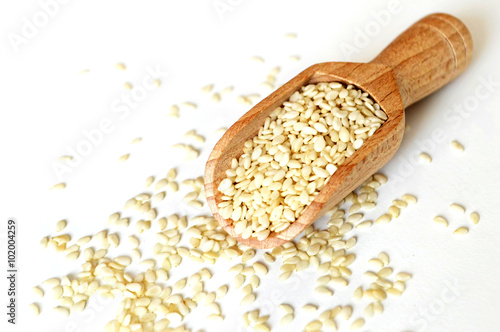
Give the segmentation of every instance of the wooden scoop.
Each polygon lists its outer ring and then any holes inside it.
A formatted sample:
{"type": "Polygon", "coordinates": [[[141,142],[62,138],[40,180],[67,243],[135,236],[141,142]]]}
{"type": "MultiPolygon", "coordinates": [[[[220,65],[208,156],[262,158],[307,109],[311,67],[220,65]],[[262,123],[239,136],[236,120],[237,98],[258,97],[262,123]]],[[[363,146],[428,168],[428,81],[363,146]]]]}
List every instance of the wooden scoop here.
{"type": "Polygon", "coordinates": [[[225,230],[238,241],[248,246],[256,248],[272,248],[283,244],[291,240],[340,201],[392,158],[402,141],[405,124],[405,116],[404,109],[440,88],[458,76],[466,67],[470,61],[473,49],[471,34],[460,20],[450,15],[437,13],[425,17],[414,24],[399,36],[370,63],[328,62],[314,65],[306,69],[260,102],[231,126],[216,145],[210,156],[205,169],[205,189],[207,201],[214,216],[225,230]],[[218,211],[218,205],[221,201],[221,194],[217,189],[219,184],[226,176],[225,171],[230,167],[232,158],[238,158],[242,153],[244,142],[256,136],[270,113],[304,85],[321,82],[341,82],[345,84],[352,84],[368,93],[386,113],[388,119],[359,149],[342,164],[298,219],[282,232],[272,233],[263,242],[253,238],[243,239],[233,231],[233,221],[222,218],[218,211]]]}

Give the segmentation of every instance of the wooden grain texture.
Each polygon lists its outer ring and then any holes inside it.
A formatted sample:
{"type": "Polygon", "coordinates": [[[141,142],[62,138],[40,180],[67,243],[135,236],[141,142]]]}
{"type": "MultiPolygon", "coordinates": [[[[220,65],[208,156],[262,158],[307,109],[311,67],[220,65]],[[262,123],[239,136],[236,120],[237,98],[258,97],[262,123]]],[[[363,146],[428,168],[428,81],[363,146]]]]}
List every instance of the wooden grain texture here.
{"type": "Polygon", "coordinates": [[[405,108],[440,88],[458,76],[466,67],[470,61],[473,52],[472,37],[465,25],[455,17],[445,14],[432,14],[420,20],[395,39],[392,43],[377,56],[372,62],[386,65],[392,69],[398,85],[405,108]]]}
{"type": "Polygon", "coordinates": [[[464,24],[455,17],[445,14],[432,14],[417,22],[399,36],[370,63],[329,62],[313,65],[302,72],[260,102],[230,127],[214,148],[206,165],[205,172],[205,190],[208,203],[214,216],[225,230],[239,242],[254,248],[272,248],[283,244],[291,240],[322,215],[332,208],[348,194],[389,161],[398,149],[404,134],[404,108],[432,93],[456,77],[466,68],[472,54],[472,38],[464,24]],[[219,183],[226,177],[225,172],[230,166],[231,160],[241,156],[244,142],[256,135],[270,113],[304,85],[322,82],[341,82],[345,84],[352,84],[369,93],[387,114],[388,120],[351,156],[342,164],[299,218],[287,229],[278,233],[272,233],[265,241],[259,241],[255,238],[243,239],[234,232],[233,221],[222,218],[218,211],[217,205],[221,200],[221,194],[217,189],[219,183]]]}

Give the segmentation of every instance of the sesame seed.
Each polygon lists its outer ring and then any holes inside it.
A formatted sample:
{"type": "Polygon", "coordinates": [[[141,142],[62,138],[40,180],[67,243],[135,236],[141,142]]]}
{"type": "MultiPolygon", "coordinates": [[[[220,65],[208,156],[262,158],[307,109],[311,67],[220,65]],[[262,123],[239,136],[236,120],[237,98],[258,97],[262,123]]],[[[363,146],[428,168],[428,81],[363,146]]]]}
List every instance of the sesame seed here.
{"type": "Polygon", "coordinates": [[[61,220],[56,223],[56,232],[59,232],[66,228],[67,224],[67,221],[65,220],[61,220]]]}
{"type": "Polygon", "coordinates": [[[255,56],[251,57],[251,60],[259,63],[264,63],[264,59],[262,57],[258,56],[255,56]]]}
{"type": "Polygon", "coordinates": [[[255,303],[256,298],[255,294],[251,293],[247,295],[241,300],[240,306],[241,305],[248,305],[253,303],[254,301],[255,303]]]}
{"type": "Polygon", "coordinates": [[[391,221],[392,217],[392,215],[388,214],[383,214],[374,221],[377,223],[379,223],[383,224],[388,223],[391,221]]]}
{"type": "Polygon", "coordinates": [[[57,184],[56,184],[52,187],[50,188],[53,190],[62,190],[66,188],[66,184],[64,183],[59,183],[57,184]]]}
{"type": "Polygon", "coordinates": [[[365,322],[366,321],[362,318],[358,318],[351,324],[350,329],[350,330],[354,330],[359,329],[364,326],[365,322]]]}
{"type": "Polygon", "coordinates": [[[307,312],[314,312],[318,310],[318,307],[315,305],[311,304],[307,304],[303,306],[302,309],[307,312]]]}
{"type": "Polygon", "coordinates": [[[197,105],[195,103],[186,101],[186,102],[181,103],[181,105],[187,108],[193,109],[193,110],[197,108],[197,105]]]}
{"type": "Polygon", "coordinates": [[[320,331],[323,325],[323,323],[322,322],[318,320],[313,320],[315,321],[312,321],[305,326],[305,331],[308,332],[316,331],[320,331]]]}
{"type": "Polygon", "coordinates": [[[221,91],[221,95],[224,95],[230,93],[234,90],[234,87],[233,86],[229,86],[225,88],[221,91]]]}
{"type": "Polygon", "coordinates": [[[455,235],[463,235],[468,233],[469,231],[470,230],[466,227],[460,227],[456,229],[455,230],[453,233],[455,235]]]}
{"type": "Polygon", "coordinates": [[[294,315],[292,314],[287,314],[283,316],[280,321],[280,326],[284,326],[290,324],[294,319],[294,315]]]}
{"type": "Polygon", "coordinates": [[[386,253],[382,252],[380,254],[379,252],[378,259],[381,260],[384,264],[384,266],[387,266],[390,262],[389,256],[386,253]]]}
{"type": "Polygon", "coordinates": [[[35,316],[38,316],[40,313],[40,307],[35,303],[31,303],[29,306],[29,307],[32,311],[35,316]]]}
{"type": "Polygon", "coordinates": [[[376,268],[383,268],[384,266],[385,265],[383,261],[377,258],[373,259],[370,259],[368,262],[370,265],[376,268]]]}
{"type": "Polygon", "coordinates": [[[447,227],[449,223],[448,222],[444,217],[440,216],[437,216],[433,218],[433,221],[437,223],[446,227],[447,227]]]}
{"type": "Polygon", "coordinates": [[[223,298],[227,293],[228,291],[228,286],[224,285],[222,286],[220,286],[216,291],[216,298],[219,299],[223,298]]]}
{"type": "Polygon", "coordinates": [[[119,70],[123,70],[122,71],[126,70],[126,65],[123,63],[117,63],[116,65],[115,63],[115,68],[119,70]]]}
{"type": "Polygon", "coordinates": [[[462,205],[456,203],[452,203],[450,206],[451,209],[461,213],[465,213],[466,210],[465,209],[462,205]]]}
{"type": "Polygon", "coordinates": [[[389,294],[395,296],[400,296],[402,295],[402,291],[398,290],[399,289],[393,288],[392,287],[387,289],[386,290],[387,294],[389,294]]]}
{"type": "Polygon", "coordinates": [[[319,286],[315,288],[315,292],[317,292],[319,294],[330,297],[331,295],[332,297],[334,292],[332,290],[325,286],[319,286]]]}
{"type": "Polygon", "coordinates": [[[402,194],[402,199],[409,204],[415,204],[417,203],[417,199],[414,195],[408,194],[404,194],[403,196],[402,194]]]}
{"type": "Polygon", "coordinates": [[[345,320],[349,320],[353,312],[353,309],[350,305],[342,307],[340,313],[345,320]]]}
{"type": "Polygon", "coordinates": [[[221,95],[218,93],[213,93],[211,96],[211,100],[215,102],[220,102],[221,100],[221,95]]]}
{"type": "Polygon", "coordinates": [[[464,146],[457,141],[455,140],[451,142],[451,147],[455,150],[461,152],[465,151],[464,150],[464,146]]]}
{"type": "Polygon", "coordinates": [[[141,142],[142,142],[142,138],[140,137],[138,137],[134,139],[131,141],[131,144],[137,144],[141,142]]]}
{"type": "Polygon", "coordinates": [[[69,155],[63,155],[59,157],[58,156],[58,160],[63,161],[72,161],[74,159],[73,156],[69,155]]]}
{"type": "Polygon", "coordinates": [[[54,309],[56,312],[60,314],[65,316],[69,316],[70,312],[71,311],[67,308],[62,306],[56,306],[54,309]]]}
{"type": "Polygon", "coordinates": [[[213,84],[209,84],[205,86],[204,85],[201,89],[201,92],[206,93],[207,93],[207,94],[211,92],[214,86],[213,84]]]}
{"type": "Polygon", "coordinates": [[[478,224],[480,219],[480,217],[478,213],[476,212],[472,212],[470,215],[470,219],[473,224],[478,224]]]}
{"type": "Polygon", "coordinates": [[[388,211],[389,215],[393,218],[398,218],[400,214],[400,208],[394,205],[393,205],[389,207],[388,211]]]}
{"type": "Polygon", "coordinates": [[[356,228],[359,229],[365,229],[370,228],[373,224],[373,222],[368,220],[366,221],[364,221],[356,225],[356,228]]]}
{"type": "Polygon", "coordinates": [[[128,160],[130,156],[130,154],[125,154],[121,156],[120,156],[118,160],[120,162],[124,162],[128,160]]]}
{"type": "Polygon", "coordinates": [[[176,105],[172,105],[170,108],[170,112],[165,115],[168,117],[179,118],[179,114],[180,110],[178,106],[176,105]]]}
{"type": "Polygon", "coordinates": [[[41,297],[42,299],[44,295],[44,291],[39,287],[37,286],[32,288],[33,292],[37,297],[41,299],[41,297]]]}
{"type": "Polygon", "coordinates": [[[400,281],[406,282],[412,278],[412,275],[406,272],[400,272],[396,274],[395,279],[395,280],[400,281]]]}
{"type": "Polygon", "coordinates": [[[359,287],[354,291],[353,295],[353,299],[358,300],[360,300],[363,296],[363,289],[361,286],[359,287]]]}
{"type": "Polygon", "coordinates": [[[419,154],[420,159],[425,162],[430,163],[432,162],[432,159],[430,155],[424,152],[423,152],[419,154]]]}
{"type": "Polygon", "coordinates": [[[281,304],[277,307],[281,310],[287,314],[293,314],[294,310],[294,309],[291,305],[287,304],[281,304]]]}

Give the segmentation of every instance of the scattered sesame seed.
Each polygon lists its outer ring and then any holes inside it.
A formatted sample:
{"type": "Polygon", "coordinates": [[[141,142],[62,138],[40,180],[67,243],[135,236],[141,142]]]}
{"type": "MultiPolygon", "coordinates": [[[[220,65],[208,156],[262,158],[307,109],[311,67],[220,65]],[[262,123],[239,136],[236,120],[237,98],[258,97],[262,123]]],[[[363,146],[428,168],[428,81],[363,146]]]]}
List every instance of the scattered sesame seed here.
{"type": "Polygon", "coordinates": [[[433,221],[437,223],[446,227],[450,224],[448,222],[444,217],[440,216],[437,216],[433,218],[433,221]]]}
{"type": "Polygon", "coordinates": [[[472,212],[470,215],[470,219],[473,224],[478,224],[480,219],[480,215],[476,212],[472,212]]]}
{"type": "Polygon", "coordinates": [[[211,92],[213,89],[214,85],[213,84],[209,84],[207,85],[202,87],[201,90],[202,93],[207,93],[207,94],[211,92]]]}
{"type": "Polygon", "coordinates": [[[366,221],[364,221],[356,225],[356,228],[359,229],[365,229],[370,228],[373,224],[373,222],[368,220],[366,221]]]}
{"type": "Polygon", "coordinates": [[[430,155],[424,152],[423,152],[419,154],[420,160],[425,161],[423,162],[431,163],[432,161],[432,159],[430,155]]]}
{"type": "Polygon", "coordinates": [[[417,202],[417,200],[416,196],[409,194],[404,194],[403,196],[402,194],[402,199],[409,204],[416,204],[417,202]]]}
{"type": "Polygon", "coordinates": [[[172,105],[170,109],[170,112],[165,115],[168,117],[179,118],[179,114],[180,110],[178,106],[176,105],[172,105]]]}
{"type": "Polygon", "coordinates": [[[59,183],[57,184],[50,188],[53,190],[62,190],[66,188],[66,183],[59,183]]]}
{"type": "Polygon", "coordinates": [[[142,142],[142,138],[140,137],[138,137],[134,139],[131,141],[131,144],[136,144],[142,142]]]}
{"type": "Polygon", "coordinates": [[[469,231],[470,230],[466,227],[460,227],[456,229],[453,233],[455,235],[463,235],[468,233],[469,231]]]}
{"type": "Polygon", "coordinates": [[[32,288],[33,292],[39,299],[43,298],[44,294],[44,291],[39,287],[37,286],[32,288]]]}
{"type": "Polygon", "coordinates": [[[258,56],[255,56],[251,57],[251,60],[261,63],[264,63],[264,59],[262,57],[258,56]]]}
{"type": "Polygon", "coordinates": [[[63,219],[63,220],[58,221],[56,224],[56,232],[59,232],[66,228],[67,224],[67,221],[63,219]]]}
{"type": "Polygon", "coordinates": [[[311,304],[307,304],[302,307],[303,310],[309,312],[313,312],[318,310],[318,306],[311,304]]]}
{"type": "Polygon", "coordinates": [[[215,102],[220,102],[221,100],[221,95],[218,93],[213,93],[211,97],[211,100],[215,102]]]}
{"type": "Polygon", "coordinates": [[[385,223],[389,223],[392,219],[392,215],[388,214],[383,214],[375,220],[376,223],[380,223],[384,224],[385,223]]]}
{"type": "Polygon", "coordinates": [[[185,102],[181,103],[181,105],[187,108],[193,109],[193,110],[197,108],[197,105],[195,103],[191,102],[185,102]]]}
{"type": "Polygon", "coordinates": [[[283,316],[280,321],[280,326],[284,326],[290,324],[294,319],[294,315],[292,314],[287,314],[283,316]]]}
{"type": "Polygon", "coordinates": [[[450,203],[450,207],[451,209],[461,213],[465,213],[466,211],[465,207],[464,207],[461,205],[456,203],[452,203],[451,205],[450,203]]]}
{"type": "Polygon", "coordinates": [[[124,162],[128,160],[130,156],[130,154],[126,153],[128,154],[125,154],[119,157],[118,161],[120,162],[124,162]]]}
{"type": "Polygon", "coordinates": [[[350,329],[350,330],[354,330],[359,329],[364,326],[365,322],[366,321],[362,318],[358,318],[351,324],[350,329]]]}
{"type": "Polygon", "coordinates": [[[221,93],[221,95],[224,95],[230,93],[234,90],[234,87],[233,86],[229,86],[225,88],[224,88],[221,93]]]}
{"type": "Polygon", "coordinates": [[[29,307],[32,311],[35,316],[38,316],[40,313],[40,307],[35,303],[31,303],[29,306],[29,307]]]}
{"type": "Polygon", "coordinates": [[[63,161],[72,161],[74,159],[73,156],[67,155],[63,155],[59,157],[58,160],[63,161]]]}
{"type": "Polygon", "coordinates": [[[462,152],[464,151],[464,146],[457,141],[456,142],[455,140],[451,142],[451,145],[453,149],[457,151],[462,152]]]}
{"type": "Polygon", "coordinates": [[[123,63],[117,63],[116,65],[115,63],[115,68],[119,70],[123,70],[122,71],[126,70],[126,65],[123,63]]]}
{"type": "Polygon", "coordinates": [[[151,186],[154,182],[155,178],[154,176],[149,176],[145,181],[145,187],[147,188],[151,186]]]}
{"type": "Polygon", "coordinates": [[[153,81],[154,84],[157,88],[161,86],[162,84],[162,83],[161,79],[157,78],[156,77],[153,81]]]}
{"type": "Polygon", "coordinates": [[[270,90],[273,90],[274,88],[274,84],[266,81],[267,82],[262,82],[261,85],[262,86],[270,90]]]}

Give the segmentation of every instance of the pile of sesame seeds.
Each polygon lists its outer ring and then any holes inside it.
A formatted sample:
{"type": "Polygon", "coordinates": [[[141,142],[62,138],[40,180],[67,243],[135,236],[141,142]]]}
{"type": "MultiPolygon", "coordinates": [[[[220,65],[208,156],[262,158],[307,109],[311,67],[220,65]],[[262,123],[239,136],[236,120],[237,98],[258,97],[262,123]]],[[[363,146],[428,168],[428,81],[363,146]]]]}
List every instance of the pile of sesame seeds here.
{"type": "Polygon", "coordinates": [[[261,241],[267,238],[271,232],[279,232],[285,230],[301,215],[341,164],[359,148],[383,124],[387,117],[378,104],[373,101],[368,94],[352,86],[336,82],[311,84],[295,92],[283,105],[272,112],[260,129],[258,135],[245,143],[241,156],[232,160],[231,168],[226,171],[227,177],[219,184],[218,189],[222,194],[222,201],[218,205],[222,217],[233,221],[234,231],[245,239],[254,237],[261,241]]]}

